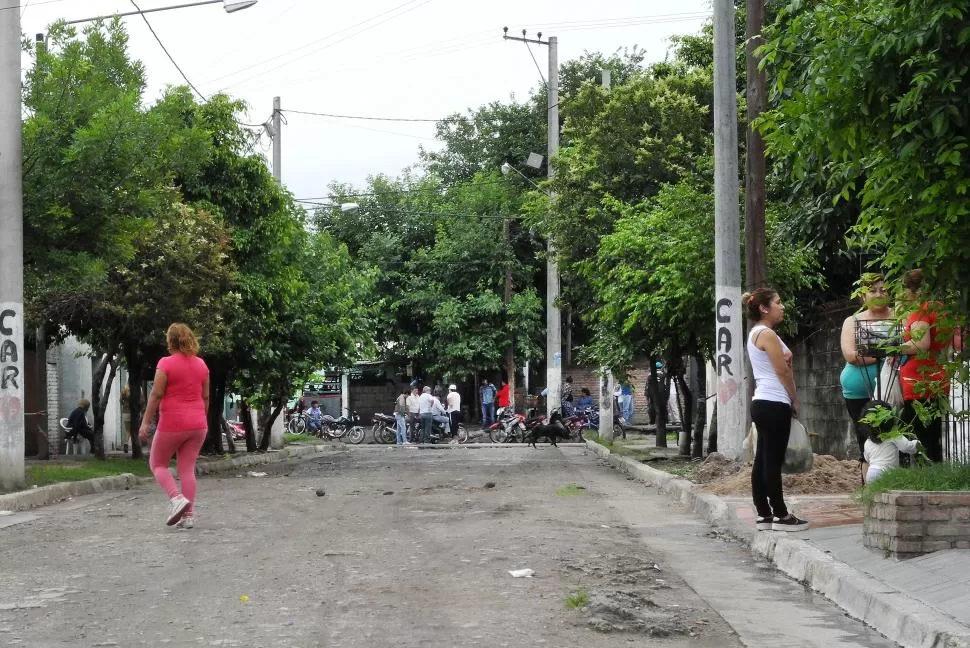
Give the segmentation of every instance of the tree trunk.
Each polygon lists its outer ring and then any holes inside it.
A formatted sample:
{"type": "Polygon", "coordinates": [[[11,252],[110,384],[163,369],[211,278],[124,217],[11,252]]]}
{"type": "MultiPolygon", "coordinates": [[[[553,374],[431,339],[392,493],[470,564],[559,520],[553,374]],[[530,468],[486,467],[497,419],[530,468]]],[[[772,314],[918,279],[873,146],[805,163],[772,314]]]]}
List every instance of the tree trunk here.
{"type": "Polygon", "coordinates": [[[117,357],[113,352],[103,354],[96,367],[92,377],[92,407],[94,423],[93,430],[92,452],[97,459],[105,459],[104,436],[104,426],[105,414],[109,401],[111,389],[117,370],[117,357]],[[109,379],[104,380],[106,372],[109,379]]]}
{"type": "Polygon", "coordinates": [[[648,382],[648,391],[656,409],[656,447],[667,447],[666,439],[667,427],[667,418],[666,401],[662,399],[662,392],[657,374],[656,361],[651,358],[650,376],[648,382]]]}
{"type": "Polygon", "coordinates": [[[702,355],[696,353],[692,359],[691,379],[693,383],[696,397],[696,407],[693,439],[692,458],[699,459],[703,457],[703,434],[706,422],[706,364],[702,355]]]}
{"type": "Polygon", "coordinates": [[[680,437],[680,445],[679,449],[682,456],[690,456],[692,442],[693,411],[694,405],[692,392],[681,372],[676,375],[676,385],[678,392],[678,408],[682,402],[683,406],[680,412],[682,429],[682,433],[680,437]]]}
{"type": "Polygon", "coordinates": [[[140,440],[138,434],[142,416],[142,393],[143,383],[141,375],[142,371],[141,360],[138,353],[133,344],[125,350],[125,355],[129,380],[129,406],[130,416],[129,429],[132,453],[132,459],[139,459],[143,457],[140,440]]]}
{"type": "Polygon", "coordinates": [[[708,436],[708,455],[717,451],[717,429],[718,407],[717,400],[715,397],[713,413],[708,436]]]}
{"type": "Polygon", "coordinates": [[[223,406],[225,397],[228,374],[224,363],[217,360],[210,365],[210,384],[209,405],[207,413],[207,437],[203,447],[203,452],[222,454],[224,451],[222,443],[223,429],[223,406]]]}
{"type": "Polygon", "coordinates": [[[262,434],[259,444],[259,450],[265,452],[269,450],[271,441],[271,433],[272,427],[275,421],[279,416],[285,405],[285,397],[281,397],[281,399],[275,407],[266,414],[261,413],[259,426],[262,434]]]}
{"type": "Polygon", "coordinates": [[[251,411],[247,400],[241,399],[239,407],[240,413],[246,435],[246,444],[247,452],[257,452],[257,443],[255,435],[255,430],[253,426],[251,411]]]}

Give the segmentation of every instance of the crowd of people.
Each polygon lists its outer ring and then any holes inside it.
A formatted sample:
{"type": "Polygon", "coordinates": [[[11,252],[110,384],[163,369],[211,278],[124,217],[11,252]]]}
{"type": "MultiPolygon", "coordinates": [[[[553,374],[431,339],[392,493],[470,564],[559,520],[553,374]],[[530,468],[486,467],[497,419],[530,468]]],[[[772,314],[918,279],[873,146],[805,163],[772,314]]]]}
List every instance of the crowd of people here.
{"type": "MultiPolygon", "coordinates": [[[[843,321],[840,344],[845,363],[840,376],[841,393],[851,420],[858,449],[862,480],[869,483],[918,452],[931,462],[943,461],[941,400],[950,393],[943,365],[947,350],[954,346],[954,331],[939,302],[928,299],[921,270],[911,270],[903,278],[903,293],[896,301],[887,293],[883,276],[871,272],[860,279],[862,308],[843,321]],[[900,434],[900,424],[913,435],[900,434]]],[[[784,319],[785,308],[778,293],[766,287],[744,294],[742,301],[751,325],[746,342],[755,386],[750,415],[758,431],[751,481],[757,529],[795,531],[807,528],[809,523],[790,513],[784,499],[781,474],[791,429],[791,421],[801,408],[793,370],[793,354],[775,331],[784,319]]]]}

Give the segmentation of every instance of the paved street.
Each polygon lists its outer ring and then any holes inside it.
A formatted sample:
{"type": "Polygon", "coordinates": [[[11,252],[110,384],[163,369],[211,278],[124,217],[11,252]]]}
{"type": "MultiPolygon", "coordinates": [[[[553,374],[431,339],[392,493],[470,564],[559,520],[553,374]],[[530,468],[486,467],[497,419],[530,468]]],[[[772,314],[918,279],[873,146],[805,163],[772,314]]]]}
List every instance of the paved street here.
{"type": "Polygon", "coordinates": [[[893,646],[796,582],[784,578],[662,496],[610,469],[582,447],[403,449],[371,446],[340,450],[305,462],[269,466],[265,477],[231,476],[201,480],[198,527],[183,532],[164,527],[164,499],[154,487],[90,497],[0,519],[0,645],[41,647],[80,646],[531,646],[788,647],[893,646]],[[512,578],[508,570],[534,569],[534,578],[512,578]],[[566,607],[570,595],[579,608],[566,607]]]}

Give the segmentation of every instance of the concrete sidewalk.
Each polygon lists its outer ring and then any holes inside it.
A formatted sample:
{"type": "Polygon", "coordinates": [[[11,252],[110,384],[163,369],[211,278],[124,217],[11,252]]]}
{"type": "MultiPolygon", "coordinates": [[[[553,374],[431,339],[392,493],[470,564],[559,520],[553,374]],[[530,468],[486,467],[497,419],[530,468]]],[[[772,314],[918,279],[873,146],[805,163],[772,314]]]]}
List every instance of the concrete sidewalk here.
{"type": "Polygon", "coordinates": [[[798,515],[812,522],[813,528],[801,533],[760,532],[755,529],[752,505],[749,497],[719,497],[703,491],[692,483],[625,457],[612,454],[603,446],[588,441],[589,447],[615,467],[679,500],[713,524],[750,545],[752,550],[772,562],[778,569],[823,594],[852,616],[863,621],[905,648],[970,648],[970,552],[963,550],[944,551],[905,561],[897,561],[862,546],[862,507],[848,496],[790,496],[785,499],[798,515]]]}

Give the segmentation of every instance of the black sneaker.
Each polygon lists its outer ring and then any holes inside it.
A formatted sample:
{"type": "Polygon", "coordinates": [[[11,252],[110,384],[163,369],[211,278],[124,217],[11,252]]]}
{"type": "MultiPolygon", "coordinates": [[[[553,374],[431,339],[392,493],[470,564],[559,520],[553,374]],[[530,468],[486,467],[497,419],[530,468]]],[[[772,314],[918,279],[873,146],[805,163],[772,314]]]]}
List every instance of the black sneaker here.
{"type": "Polygon", "coordinates": [[[807,530],[809,527],[809,522],[798,518],[790,513],[786,518],[774,518],[772,525],[772,530],[778,531],[793,532],[807,530]]]}
{"type": "Polygon", "coordinates": [[[762,531],[771,531],[773,528],[773,516],[761,517],[760,516],[756,518],[756,526],[757,530],[762,531]]]}

